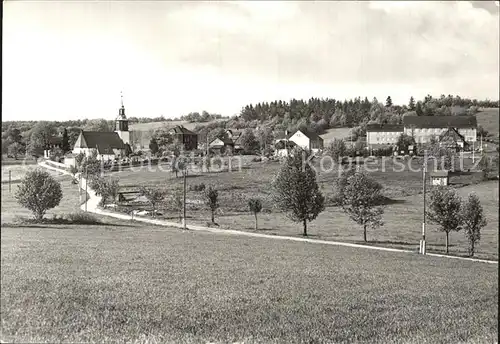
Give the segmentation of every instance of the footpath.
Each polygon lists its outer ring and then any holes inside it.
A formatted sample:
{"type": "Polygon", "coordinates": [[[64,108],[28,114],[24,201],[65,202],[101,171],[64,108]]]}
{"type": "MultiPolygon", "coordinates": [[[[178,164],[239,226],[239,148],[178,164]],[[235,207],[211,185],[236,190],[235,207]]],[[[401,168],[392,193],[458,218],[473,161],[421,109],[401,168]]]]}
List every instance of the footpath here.
{"type": "MultiPolygon", "coordinates": [[[[291,241],[338,246],[367,249],[391,252],[408,253],[417,254],[416,251],[400,249],[373,246],[325,240],[304,238],[274,235],[225,229],[221,229],[202,226],[198,226],[186,224],[186,229],[190,230],[208,232],[221,235],[232,235],[291,241]]],[[[122,214],[108,211],[98,207],[101,199],[87,184],[87,180],[83,177],[80,177],[81,183],[80,187],[84,190],[86,189],[89,196],[87,202],[81,205],[81,210],[85,210],[92,213],[100,215],[128,221],[134,221],[146,223],[154,225],[184,229],[183,225],[179,223],[149,218],[142,217],[135,215],[122,214]]],[[[438,257],[494,264],[498,264],[498,261],[464,257],[460,257],[433,253],[426,253],[426,256],[438,257]]],[[[65,170],[60,169],[42,162],[40,166],[60,172],[64,174],[72,175],[65,170]]]]}

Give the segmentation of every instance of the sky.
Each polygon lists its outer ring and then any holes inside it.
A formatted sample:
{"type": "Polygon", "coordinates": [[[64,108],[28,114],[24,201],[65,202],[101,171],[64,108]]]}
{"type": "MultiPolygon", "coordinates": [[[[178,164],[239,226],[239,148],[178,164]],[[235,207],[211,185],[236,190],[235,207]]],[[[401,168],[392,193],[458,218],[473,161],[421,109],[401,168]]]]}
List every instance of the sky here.
{"type": "Polygon", "coordinates": [[[254,1],[203,2],[189,1],[8,1],[3,2],[2,120],[59,120],[93,118],[117,118],[121,91],[128,116],[171,118],[202,110],[229,116],[238,114],[243,106],[256,102],[317,97],[344,99],[359,97],[377,98],[383,102],[389,94],[396,104],[407,104],[410,95],[420,100],[426,95],[450,94],[473,98],[498,100],[499,96],[499,1],[479,2],[400,2],[254,1]]]}

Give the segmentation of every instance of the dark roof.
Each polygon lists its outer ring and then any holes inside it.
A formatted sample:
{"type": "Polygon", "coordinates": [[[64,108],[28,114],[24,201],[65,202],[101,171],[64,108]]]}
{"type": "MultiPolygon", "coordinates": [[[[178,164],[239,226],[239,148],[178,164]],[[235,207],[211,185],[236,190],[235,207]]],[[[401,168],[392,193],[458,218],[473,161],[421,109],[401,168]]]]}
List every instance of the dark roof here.
{"type": "Polygon", "coordinates": [[[75,144],[75,148],[78,144],[79,148],[96,148],[100,154],[114,154],[113,149],[124,149],[125,147],[124,143],[116,132],[106,132],[86,131],[82,131],[80,136],[75,144]]]}
{"type": "Polygon", "coordinates": [[[367,124],[366,129],[367,132],[402,132],[404,131],[404,127],[403,125],[391,124],[382,124],[375,123],[371,124],[367,124]]]}
{"type": "Polygon", "coordinates": [[[417,128],[446,128],[450,127],[459,128],[477,128],[477,120],[475,116],[462,116],[456,115],[454,116],[407,116],[403,117],[403,123],[405,127],[409,127],[413,126],[417,128]]]}
{"type": "Polygon", "coordinates": [[[197,134],[189,130],[183,126],[177,126],[173,128],[169,131],[173,131],[174,134],[193,135],[197,135],[197,134]]]}
{"type": "Polygon", "coordinates": [[[56,137],[51,137],[49,140],[50,143],[53,144],[62,144],[63,140],[63,138],[59,136],[54,136],[56,137]]]}
{"type": "Polygon", "coordinates": [[[449,129],[441,133],[441,134],[439,137],[440,140],[450,137],[454,139],[455,140],[459,139],[464,142],[465,142],[465,137],[458,132],[456,128],[449,128],[449,129]]]}
{"type": "Polygon", "coordinates": [[[293,134],[289,135],[287,139],[289,139],[299,131],[300,131],[311,140],[319,140],[323,141],[323,138],[322,138],[317,134],[308,130],[302,129],[297,129],[293,134]]]}
{"type": "Polygon", "coordinates": [[[447,170],[440,170],[436,171],[431,171],[430,174],[431,177],[448,177],[449,175],[449,171],[447,170]]]}

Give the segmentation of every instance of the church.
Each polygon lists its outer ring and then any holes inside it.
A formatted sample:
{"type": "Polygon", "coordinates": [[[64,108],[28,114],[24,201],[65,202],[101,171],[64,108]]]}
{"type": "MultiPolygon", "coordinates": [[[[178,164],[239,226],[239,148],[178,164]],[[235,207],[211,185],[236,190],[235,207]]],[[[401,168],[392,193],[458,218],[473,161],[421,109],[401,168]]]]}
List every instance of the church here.
{"type": "Polygon", "coordinates": [[[97,151],[97,158],[104,161],[113,160],[125,156],[125,145],[130,144],[129,122],[125,114],[125,108],[123,104],[123,96],[122,98],[119,113],[115,123],[116,128],[114,132],[81,131],[79,136],[76,141],[72,151],[72,156],[67,156],[65,159],[65,165],[74,165],[74,156],[82,153],[90,157],[93,151],[97,151]]]}

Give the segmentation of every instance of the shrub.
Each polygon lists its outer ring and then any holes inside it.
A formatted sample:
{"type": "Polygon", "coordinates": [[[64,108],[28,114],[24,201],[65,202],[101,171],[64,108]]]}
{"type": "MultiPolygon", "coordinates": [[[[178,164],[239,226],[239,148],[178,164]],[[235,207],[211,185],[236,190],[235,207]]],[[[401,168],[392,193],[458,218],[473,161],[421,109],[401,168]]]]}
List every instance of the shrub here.
{"type": "Polygon", "coordinates": [[[37,169],[27,172],[27,173],[18,187],[15,197],[20,204],[31,211],[37,221],[41,221],[47,210],[51,209],[59,205],[62,198],[62,191],[60,183],[53,178],[48,172],[37,169]]]}
{"type": "Polygon", "coordinates": [[[206,189],[206,185],[204,183],[200,183],[198,184],[190,185],[189,188],[190,191],[194,191],[198,192],[203,191],[206,189]]]}
{"type": "Polygon", "coordinates": [[[250,199],[248,202],[249,210],[254,214],[255,218],[255,228],[257,231],[258,227],[258,223],[257,214],[262,211],[262,204],[260,200],[261,199],[250,199]]]}
{"type": "Polygon", "coordinates": [[[101,224],[101,221],[98,219],[93,215],[87,212],[78,212],[74,213],[69,213],[65,215],[65,217],[69,223],[74,224],[84,224],[88,225],[95,224],[101,224]]]}
{"type": "Polygon", "coordinates": [[[204,191],[205,201],[206,205],[210,208],[211,212],[211,222],[215,224],[215,218],[214,220],[216,210],[219,208],[218,197],[218,192],[214,187],[210,186],[204,191]]]}

